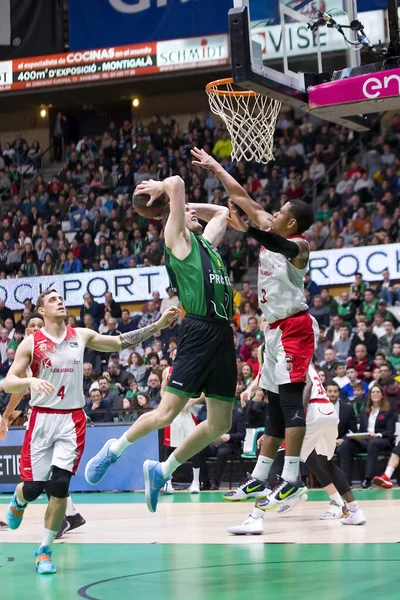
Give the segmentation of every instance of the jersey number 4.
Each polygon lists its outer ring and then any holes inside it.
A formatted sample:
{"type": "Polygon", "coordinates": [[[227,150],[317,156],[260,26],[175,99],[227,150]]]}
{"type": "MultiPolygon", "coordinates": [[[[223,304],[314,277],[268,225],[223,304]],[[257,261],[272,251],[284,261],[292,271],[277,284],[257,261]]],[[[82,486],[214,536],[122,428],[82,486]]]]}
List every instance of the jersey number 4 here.
{"type": "Polygon", "coordinates": [[[59,390],[57,396],[61,398],[63,400],[65,396],[65,386],[62,386],[59,390]]]}

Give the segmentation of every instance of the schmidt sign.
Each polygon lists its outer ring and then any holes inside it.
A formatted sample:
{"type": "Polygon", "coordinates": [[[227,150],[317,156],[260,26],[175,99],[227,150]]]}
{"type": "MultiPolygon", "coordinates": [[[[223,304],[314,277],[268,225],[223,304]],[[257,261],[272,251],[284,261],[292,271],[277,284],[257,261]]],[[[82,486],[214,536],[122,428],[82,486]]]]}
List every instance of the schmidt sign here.
{"type": "Polygon", "coordinates": [[[345,248],[338,250],[332,250],[312,252],[310,259],[310,266],[313,280],[319,285],[348,284],[353,281],[355,272],[361,272],[364,280],[372,282],[382,280],[382,272],[385,268],[389,269],[391,279],[400,279],[400,244],[386,244],[352,248],[345,248]]]}
{"type": "Polygon", "coordinates": [[[4,300],[9,308],[13,310],[23,309],[23,301],[27,298],[31,298],[34,303],[36,299],[43,291],[55,287],[63,296],[67,306],[77,306],[83,304],[83,296],[86,292],[90,292],[98,302],[103,303],[105,292],[111,292],[117,302],[133,302],[151,299],[153,291],[159,291],[162,298],[166,296],[166,292],[169,282],[165,267],[151,267],[147,268],[127,269],[50,276],[0,280],[0,298],[4,300]]]}

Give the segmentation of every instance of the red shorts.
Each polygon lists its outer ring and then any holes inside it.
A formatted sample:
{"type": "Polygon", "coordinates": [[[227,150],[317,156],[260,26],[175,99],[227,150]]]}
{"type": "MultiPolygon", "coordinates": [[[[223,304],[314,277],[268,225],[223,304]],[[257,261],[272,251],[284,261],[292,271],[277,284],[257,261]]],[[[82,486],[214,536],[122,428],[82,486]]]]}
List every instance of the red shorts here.
{"type": "Polygon", "coordinates": [[[86,415],[83,409],[68,411],[55,410],[38,407],[34,407],[29,422],[22,447],[20,463],[20,472],[22,481],[47,481],[51,478],[51,466],[56,466],[75,474],[83,454],[85,443],[86,421],[86,415]]]}
{"type": "Polygon", "coordinates": [[[308,369],[313,357],[314,352],[318,344],[319,328],[315,319],[305,311],[294,315],[285,319],[279,320],[266,328],[265,333],[265,341],[264,362],[261,375],[260,386],[268,391],[278,393],[280,385],[290,383],[306,381],[308,369]]]}

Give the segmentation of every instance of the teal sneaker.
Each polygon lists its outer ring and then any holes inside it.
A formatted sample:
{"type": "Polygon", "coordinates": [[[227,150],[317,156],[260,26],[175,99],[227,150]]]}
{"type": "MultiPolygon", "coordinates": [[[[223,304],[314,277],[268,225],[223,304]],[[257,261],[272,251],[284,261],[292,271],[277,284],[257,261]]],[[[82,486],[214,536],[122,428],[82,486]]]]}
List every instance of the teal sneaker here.
{"type": "Polygon", "coordinates": [[[46,546],[42,546],[33,553],[36,559],[36,570],[38,574],[52,574],[56,573],[56,568],[51,559],[52,554],[52,550],[46,546]]]}
{"type": "Polygon", "coordinates": [[[103,479],[109,468],[120,458],[110,452],[109,448],[112,442],[117,441],[116,439],[111,439],[106,442],[102,448],[87,464],[85,470],[85,480],[91,485],[96,485],[103,479]]]}
{"type": "Polygon", "coordinates": [[[168,478],[164,478],[160,462],[151,460],[146,460],[143,465],[143,471],[145,486],[145,496],[148,509],[152,513],[156,512],[159,495],[168,478]]]}
{"type": "Polygon", "coordinates": [[[23,518],[24,512],[28,504],[29,503],[25,503],[22,507],[17,502],[17,492],[15,491],[6,513],[6,520],[9,528],[13,530],[18,529],[21,523],[23,518]]]}

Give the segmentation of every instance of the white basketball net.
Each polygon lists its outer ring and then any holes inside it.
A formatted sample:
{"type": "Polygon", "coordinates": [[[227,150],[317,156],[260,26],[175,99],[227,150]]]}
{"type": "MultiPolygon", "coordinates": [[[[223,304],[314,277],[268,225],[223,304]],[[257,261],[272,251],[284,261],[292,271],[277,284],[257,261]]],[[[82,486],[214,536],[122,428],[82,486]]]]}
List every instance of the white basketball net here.
{"type": "Polygon", "coordinates": [[[223,120],[230,135],[232,143],[232,159],[236,161],[242,160],[266,164],[273,159],[273,139],[276,126],[276,121],[281,108],[281,102],[267,96],[256,93],[240,92],[235,90],[232,83],[215,82],[210,84],[207,90],[211,111],[223,120]],[[226,95],[222,92],[231,92],[226,95]]]}

